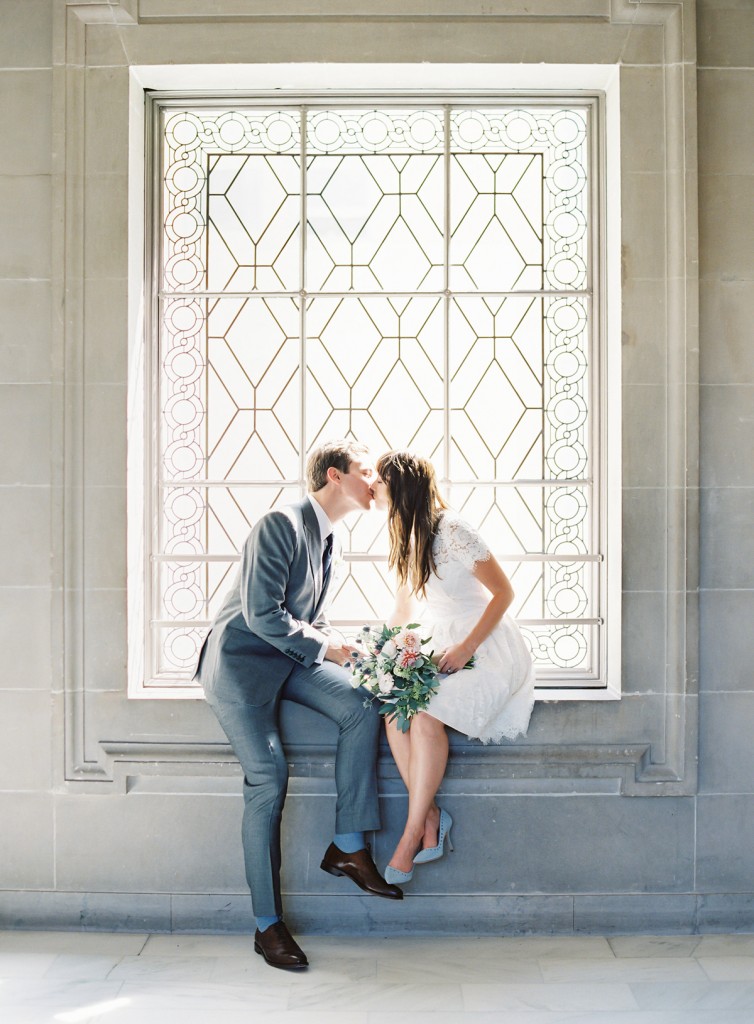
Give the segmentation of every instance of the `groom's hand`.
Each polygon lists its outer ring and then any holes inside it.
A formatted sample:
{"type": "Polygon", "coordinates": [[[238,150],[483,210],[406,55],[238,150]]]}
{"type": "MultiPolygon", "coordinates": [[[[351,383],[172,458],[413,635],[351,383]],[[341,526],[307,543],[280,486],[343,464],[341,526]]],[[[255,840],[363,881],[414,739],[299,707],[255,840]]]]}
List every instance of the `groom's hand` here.
{"type": "Polygon", "coordinates": [[[325,661],[330,661],[342,666],[352,658],[353,647],[349,645],[332,643],[328,645],[324,658],[325,661]]]}

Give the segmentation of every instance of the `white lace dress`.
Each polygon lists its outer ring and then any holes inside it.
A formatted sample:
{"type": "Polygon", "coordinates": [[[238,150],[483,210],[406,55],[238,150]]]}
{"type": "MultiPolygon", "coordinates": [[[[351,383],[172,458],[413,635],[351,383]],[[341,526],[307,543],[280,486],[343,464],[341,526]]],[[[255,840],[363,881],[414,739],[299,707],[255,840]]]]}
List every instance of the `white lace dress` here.
{"type": "MultiPolygon", "coordinates": [[[[431,700],[427,710],[432,716],[469,737],[491,742],[514,738],[527,730],[534,701],[534,670],[528,648],[515,621],[507,614],[477,649],[474,668],[442,676],[438,692],[431,700]]],[[[422,624],[431,628],[433,649],[438,652],[465,639],[489,602],[490,594],[473,575],[474,565],[490,558],[490,550],[477,532],[453,512],[444,512],[433,546],[436,572],[428,579],[421,620],[422,624]]]]}

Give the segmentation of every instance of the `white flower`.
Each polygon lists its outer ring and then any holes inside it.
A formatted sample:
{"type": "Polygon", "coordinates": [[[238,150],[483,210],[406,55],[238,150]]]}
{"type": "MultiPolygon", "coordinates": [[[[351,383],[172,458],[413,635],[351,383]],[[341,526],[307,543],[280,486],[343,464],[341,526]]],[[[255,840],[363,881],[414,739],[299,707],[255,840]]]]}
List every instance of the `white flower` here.
{"type": "Polygon", "coordinates": [[[418,651],[421,646],[421,640],[418,634],[414,630],[402,629],[394,638],[394,642],[399,649],[409,649],[418,651]]]}
{"type": "Polygon", "coordinates": [[[390,659],[396,656],[398,649],[394,641],[389,639],[382,648],[381,653],[384,657],[390,659]]]}
{"type": "Polygon", "coordinates": [[[378,680],[378,685],[380,693],[385,694],[389,694],[394,689],[395,681],[391,673],[385,673],[380,673],[378,680]]]}

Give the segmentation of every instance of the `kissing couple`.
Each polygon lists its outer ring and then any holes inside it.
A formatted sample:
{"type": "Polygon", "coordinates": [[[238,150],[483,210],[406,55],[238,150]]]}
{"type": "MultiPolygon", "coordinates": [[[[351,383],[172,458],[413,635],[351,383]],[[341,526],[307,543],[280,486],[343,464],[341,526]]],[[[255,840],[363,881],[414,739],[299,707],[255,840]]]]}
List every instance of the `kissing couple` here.
{"type": "Polygon", "coordinates": [[[526,732],[533,704],[534,674],[529,651],[514,620],[506,613],[514,594],[509,580],[479,534],[444,504],[431,462],[408,452],[389,452],[373,462],[365,445],[338,439],[314,449],[307,463],[308,496],[296,503],[268,511],[257,521],[244,545],[238,575],[201,649],[196,675],[242,767],[245,805],[241,829],[246,873],[256,920],[254,947],[273,968],[302,969],[309,961],[284,924],[280,888],[280,829],[289,771],[279,732],[279,701],[289,700],[309,707],[331,719],[339,729],[334,773],[337,795],[333,838],[320,863],[325,872],[352,880],[364,892],[399,901],[417,865],[442,857],[453,819],[434,801],[448,762],[447,726],[487,743],[526,732]],[[387,722],[388,743],[409,796],[406,826],[383,876],[374,864],[364,834],[380,829],[376,765],[382,717],[361,688],[354,689],[347,665],[354,649],[330,628],[325,611],[334,560],[341,548],[332,528],[346,515],[374,507],[387,514],[390,545],[389,564],[396,577],[396,604],[389,624],[407,625],[415,599],[423,600],[443,682],[425,710],[414,717],[406,733],[387,722]],[[458,672],[474,657],[473,669],[458,672]]]}

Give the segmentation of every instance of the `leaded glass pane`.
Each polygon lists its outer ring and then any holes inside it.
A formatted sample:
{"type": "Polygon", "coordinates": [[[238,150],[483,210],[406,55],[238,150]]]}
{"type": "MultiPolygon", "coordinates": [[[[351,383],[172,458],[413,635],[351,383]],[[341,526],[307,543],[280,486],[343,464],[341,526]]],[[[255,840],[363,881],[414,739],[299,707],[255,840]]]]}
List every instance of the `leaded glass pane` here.
{"type": "Polygon", "coordinates": [[[451,446],[450,479],[497,479],[538,478],[542,476],[543,385],[543,342],[542,303],[540,299],[516,296],[460,298],[450,303],[449,392],[451,446]]]}
{"type": "Polygon", "coordinates": [[[207,511],[206,528],[206,554],[233,555],[241,549],[253,525],[262,514],[272,508],[286,505],[298,497],[299,492],[297,487],[275,485],[233,486],[226,487],[209,485],[204,488],[207,511]]]}
{"type": "Polygon", "coordinates": [[[156,652],[155,674],[159,677],[163,686],[185,686],[193,673],[202,644],[207,632],[207,627],[181,626],[173,627],[153,627],[156,652]]]}
{"type": "Polygon", "coordinates": [[[545,344],[544,403],[544,449],[545,465],[543,476],[560,480],[584,478],[590,475],[589,442],[589,366],[587,302],[580,298],[562,297],[545,302],[543,323],[545,344]]]}
{"type": "Polygon", "coordinates": [[[588,204],[587,173],[589,154],[586,110],[540,107],[496,109],[455,109],[450,114],[451,136],[452,284],[454,288],[480,290],[536,289],[559,290],[583,290],[588,284],[588,204]],[[496,285],[485,283],[497,271],[496,285]]]}
{"type": "Polygon", "coordinates": [[[299,464],[298,443],[300,432],[300,327],[299,304],[292,298],[209,299],[208,316],[208,352],[206,440],[206,465],[208,479],[229,481],[278,480],[282,483],[298,476],[299,464]]]}
{"type": "Polygon", "coordinates": [[[532,485],[502,486],[476,485],[452,485],[448,490],[449,501],[467,521],[487,537],[495,554],[502,557],[542,554],[560,558],[586,556],[594,551],[596,541],[590,496],[592,489],[589,485],[555,487],[532,485]]]}
{"type": "Polygon", "coordinates": [[[334,581],[334,594],[329,614],[336,620],[360,625],[364,623],[384,621],[385,615],[384,608],[393,601],[394,586],[385,562],[376,562],[354,561],[346,564],[342,573],[334,581]]]}
{"type": "Polygon", "coordinates": [[[564,562],[542,561],[521,561],[504,566],[514,588],[515,596],[511,611],[515,617],[522,620],[551,619],[592,617],[593,610],[589,598],[591,590],[590,581],[591,565],[580,560],[564,562]]]}
{"type": "Polygon", "coordinates": [[[207,171],[208,223],[206,280],[208,289],[214,291],[262,291],[294,289],[300,286],[299,233],[300,189],[300,161],[298,156],[245,154],[241,155],[220,155],[209,158],[207,171]]]}
{"type": "MultiPolygon", "coordinates": [[[[591,347],[589,104],[365,106],[211,106],[181,109],[166,101],[161,109],[160,253],[156,314],[159,423],[151,472],[159,520],[152,557],[151,677],[184,686],[193,671],[198,646],[236,571],[238,552],[258,516],[303,494],[306,452],[326,438],[354,435],[377,454],[389,448],[412,448],[433,460],[449,503],[479,528],[513,580],[516,613],[543,679],[586,685],[600,673],[600,575],[591,347]]],[[[338,566],[330,615],[335,624],[383,621],[392,604],[385,523],[377,514],[361,514],[341,523],[345,560],[338,566]]]]}
{"type": "Polygon", "coordinates": [[[398,447],[417,448],[441,459],[443,444],[443,305],[438,298],[368,297],[358,299],[322,297],[310,300],[307,311],[307,436],[312,446],[329,437],[354,435],[376,452],[398,447]]]}
{"type": "Polygon", "coordinates": [[[576,671],[595,675],[599,669],[596,656],[597,646],[597,627],[573,625],[536,627],[521,625],[522,632],[529,645],[537,673],[538,685],[546,687],[563,679],[564,673],[576,671]]]}
{"type": "Polygon", "coordinates": [[[442,108],[430,109],[403,108],[367,109],[352,108],[311,110],[307,118],[307,152],[313,154],[376,154],[407,155],[432,153],[443,154],[445,146],[444,114],[442,108]]]}
{"type": "Polygon", "coordinates": [[[308,165],[307,220],[307,288],[331,291],[396,291],[437,290],[443,286],[443,161],[441,156],[409,155],[323,155],[312,157],[308,165]]]}
{"type": "Polygon", "coordinates": [[[231,561],[235,559],[253,525],[262,514],[270,509],[289,503],[299,497],[299,487],[278,485],[226,486],[203,483],[186,487],[165,482],[162,487],[162,511],[160,537],[160,549],[163,555],[189,559],[193,556],[224,556],[231,561]]]}
{"type": "Polygon", "coordinates": [[[298,234],[296,162],[300,151],[300,117],[298,111],[228,110],[167,110],[163,110],[163,232],[162,287],[166,290],[218,289],[249,290],[264,281],[274,288],[298,286],[294,283],[281,284],[295,274],[295,261],[291,268],[291,234],[298,234]],[[208,218],[213,220],[207,233],[208,218]]]}
{"type": "Polygon", "coordinates": [[[187,480],[204,475],[205,453],[203,430],[206,407],[207,316],[206,301],[200,298],[182,299],[164,301],[159,327],[160,404],[162,413],[159,423],[160,439],[160,462],[159,473],[175,480],[187,480]]]}
{"type": "Polygon", "coordinates": [[[450,209],[451,213],[450,281],[455,290],[469,291],[541,290],[543,283],[542,192],[543,167],[541,154],[498,153],[454,154],[451,163],[450,209]]]}
{"type": "Polygon", "coordinates": [[[162,620],[190,621],[211,619],[218,610],[237,570],[236,559],[219,561],[160,561],[159,566],[159,580],[162,596],[162,604],[158,614],[162,620]]]}

